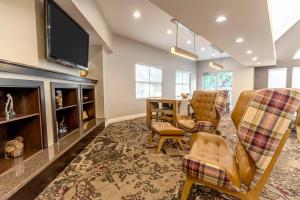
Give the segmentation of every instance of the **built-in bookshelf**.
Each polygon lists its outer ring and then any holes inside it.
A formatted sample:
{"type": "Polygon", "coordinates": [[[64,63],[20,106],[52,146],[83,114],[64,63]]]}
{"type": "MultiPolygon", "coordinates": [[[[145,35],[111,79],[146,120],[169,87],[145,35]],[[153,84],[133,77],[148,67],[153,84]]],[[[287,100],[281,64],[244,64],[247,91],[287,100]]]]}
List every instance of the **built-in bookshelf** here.
{"type": "Polygon", "coordinates": [[[81,116],[83,128],[84,132],[85,131],[89,129],[89,125],[91,121],[95,120],[95,89],[93,85],[81,85],[81,108],[82,108],[81,112],[82,118],[81,116]]]}
{"type": "Polygon", "coordinates": [[[47,142],[45,117],[44,88],[43,82],[9,79],[1,79],[0,82],[0,174],[14,166],[18,160],[23,160],[38,152],[40,150],[47,147],[47,142]],[[7,142],[17,137],[18,136],[23,137],[24,151],[22,156],[15,158],[7,156],[5,152],[5,146],[7,142]],[[11,118],[6,117],[5,109],[7,100],[8,99],[7,94],[10,94],[13,99],[13,109],[15,113],[15,116],[11,118]]]}
{"type": "Polygon", "coordinates": [[[80,94],[79,90],[80,88],[78,84],[61,83],[53,82],[51,84],[52,101],[53,117],[53,123],[54,131],[53,129],[54,137],[54,141],[57,142],[61,138],[79,129],[81,125],[80,120],[79,111],[81,110],[81,106],[79,102],[80,94]],[[61,98],[62,104],[58,105],[56,97],[59,92],[61,94],[61,98]],[[65,132],[61,131],[63,127],[65,127],[65,132]]]}

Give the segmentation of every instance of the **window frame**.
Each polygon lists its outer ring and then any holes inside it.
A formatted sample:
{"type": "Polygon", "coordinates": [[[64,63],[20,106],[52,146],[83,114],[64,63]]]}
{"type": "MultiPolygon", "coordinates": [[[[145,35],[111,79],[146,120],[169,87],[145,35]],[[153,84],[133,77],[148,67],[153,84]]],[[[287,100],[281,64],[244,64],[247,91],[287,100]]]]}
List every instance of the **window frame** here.
{"type": "MultiPolygon", "coordinates": [[[[233,71],[222,71],[218,72],[208,72],[202,73],[202,86],[201,86],[203,90],[208,90],[208,91],[212,89],[205,89],[205,80],[204,78],[205,74],[209,74],[207,75],[211,74],[219,76],[219,74],[224,73],[231,73],[232,77],[231,91],[230,89],[229,91],[230,95],[229,100],[230,110],[232,109],[233,103],[233,87],[234,89],[233,82],[234,76],[233,71]]],[[[218,81],[217,83],[217,87],[219,87],[215,90],[220,90],[218,81]]],[[[219,79],[216,80],[219,81],[219,79]]]]}
{"type": "Polygon", "coordinates": [[[163,94],[163,67],[159,66],[146,64],[142,63],[136,63],[134,69],[135,67],[135,98],[138,100],[143,100],[149,98],[162,98],[163,94]],[[137,81],[136,70],[138,65],[145,67],[146,67],[149,69],[148,76],[149,74],[149,81],[141,81],[137,81]],[[149,93],[147,97],[137,97],[137,83],[145,83],[149,85],[149,93]],[[157,69],[161,71],[161,82],[151,82],[150,80],[151,80],[150,76],[151,78],[150,69],[152,68],[157,69]],[[150,85],[152,84],[157,84],[161,85],[161,96],[157,97],[154,97],[150,95],[150,85]]]}
{"type": "Polygon", "coordinates": [[[181,96],[181,94],[178,95],[180,96],[177,96],[177,85],[181,85],[183,89],[183,85],[188,85],[184,83],[183,82],[183,76],[182,77],[182,81],[181,83],[177,83],[177,73],[182,73],[182,76],[184,72],[185,73],[188,73],[189,77],[189,84],[188,82],[189,90],[190,95],[192,92],[192,72],[183,70],[176,70],[175,73],[175,97],[182,97],[181,96]]]}

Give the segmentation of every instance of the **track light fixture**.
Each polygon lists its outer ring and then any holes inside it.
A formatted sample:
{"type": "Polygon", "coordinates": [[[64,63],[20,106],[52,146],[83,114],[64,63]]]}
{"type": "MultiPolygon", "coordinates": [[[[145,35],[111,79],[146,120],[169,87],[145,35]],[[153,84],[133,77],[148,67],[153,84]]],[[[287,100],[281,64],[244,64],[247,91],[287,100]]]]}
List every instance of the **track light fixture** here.
{"type": "Polygon", "coordinates": [[[175,19],[171,19],[173,20],[170,22],[176,23],[176,42],[175,46],[171,47],[170,52],[171,50],[171,53],[182,57],[188,59],[195,61],[199,58],[197,54],[196,56],[195,50],[196,46],[195,45],[195,40],[196,36],[195,32],[192,31],[194,36],[194,51],[193,53],[185,50],[181,48],[178,47],[178,26],[179,22],[175,19]]]}
{"type": "MultiPolygon", "coordinates": [[[[212,60],[209,64],[209,66],[213,68],[218,70],[222,70],[224,68],[223,65],[217,63],[213,61],[212,60]]],[[[213,51],[212,55],[212,59],[215,58],[215,49],[219,51],[220,53],[224,53],[222,52],[224,51],[218,48],[213,44],[212,43],[211,47],[213,51]]]]}

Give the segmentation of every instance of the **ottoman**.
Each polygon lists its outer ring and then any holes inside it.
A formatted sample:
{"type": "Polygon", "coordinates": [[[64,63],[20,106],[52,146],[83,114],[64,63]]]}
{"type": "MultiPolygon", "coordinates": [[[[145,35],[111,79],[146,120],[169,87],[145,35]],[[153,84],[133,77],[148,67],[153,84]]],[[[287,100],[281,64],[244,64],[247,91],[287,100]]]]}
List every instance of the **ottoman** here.
{"type": "Polygon", "coordinates": [[[158,134],[160,136],[159,143],[157,149],[157,154],[159,154],[161,150],[163,144],[166,139],[176,140],[179,144],[181,149],[183,150],[184,149],[182,141],[183,140],[184,132],[182,129],[179,129],[167,122],[156,122],[158,123],[154,123],[151,125],[152,133],[152,142],[155,135],[156,134],[158,134]]]}

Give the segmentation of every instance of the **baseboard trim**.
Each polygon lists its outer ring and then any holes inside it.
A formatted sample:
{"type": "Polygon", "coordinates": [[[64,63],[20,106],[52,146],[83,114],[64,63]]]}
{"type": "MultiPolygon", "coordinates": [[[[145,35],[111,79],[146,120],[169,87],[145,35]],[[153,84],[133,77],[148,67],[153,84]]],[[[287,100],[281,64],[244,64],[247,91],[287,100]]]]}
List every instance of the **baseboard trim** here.
{"type": "Polygon", "coordinates": [[[124,121],[133,119],[143,117],[147,116],[146,115],[146,113],[141,113],[139,114],[131,115],[115,118],[111,118],[113,119],[106,120],[105,124],[105,128],[106,127],[111,124],[114,123],[124,121]]]}

